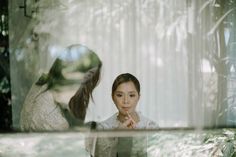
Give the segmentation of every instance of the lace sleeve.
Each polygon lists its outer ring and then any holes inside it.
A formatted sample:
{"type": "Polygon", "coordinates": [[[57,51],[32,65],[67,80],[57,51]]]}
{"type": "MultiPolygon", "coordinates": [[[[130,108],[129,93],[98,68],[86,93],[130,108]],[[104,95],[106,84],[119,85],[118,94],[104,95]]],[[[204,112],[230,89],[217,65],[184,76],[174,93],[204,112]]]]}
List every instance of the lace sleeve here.
{"type": "Polygon", "coordinates": [[[147,125],[147,129],[156,129],[160,127],[155,123],[156,122],[149,120],[151,121],[148,121],[147,125]]]}
{"type": "Polygon", "coordinates": [[[34,131],[57,130],[65,130],[69,128],[69,125],[62,112],[59,106],[57,106],[54,102],[54,100],[50,92],[46,91],[39,94],[39,95],[33,93],[36,91],[31,91],[24,104],[23,107],[21,114],[21,130],[34,131]]]}

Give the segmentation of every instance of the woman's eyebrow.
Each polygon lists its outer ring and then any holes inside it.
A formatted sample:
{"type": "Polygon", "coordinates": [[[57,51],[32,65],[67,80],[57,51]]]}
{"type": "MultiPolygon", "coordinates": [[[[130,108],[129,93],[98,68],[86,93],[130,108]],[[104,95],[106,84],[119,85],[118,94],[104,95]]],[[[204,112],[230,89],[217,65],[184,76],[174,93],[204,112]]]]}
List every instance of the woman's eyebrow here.
{"type": "MultiPolygon", "coordinates": [[[[136,91],[128,91],[127,93],[131,94],[134,93],[135,95],[136,91]]],[[[126,93],[122,91],[121,91],[117,91],[114,93],[126,93]]]]}

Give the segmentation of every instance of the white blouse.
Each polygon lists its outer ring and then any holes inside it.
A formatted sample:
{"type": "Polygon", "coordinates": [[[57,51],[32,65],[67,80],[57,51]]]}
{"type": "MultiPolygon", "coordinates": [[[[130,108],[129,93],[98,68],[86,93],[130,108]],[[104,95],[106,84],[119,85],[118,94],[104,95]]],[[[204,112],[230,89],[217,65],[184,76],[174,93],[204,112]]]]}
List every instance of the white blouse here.
{"type": "MultiPolygon", "coordinates": [[[[114,157],[127,156],[127,155],[123,154],[119,154],[119,150],[127,151],[131,154],[129,156],[135,157],[138,156],[146,157],[147,156],[147,152],[148,140],[149,142],[148,136],[134,137],[128,137],[128,136],[122,139],[129,143],[120,144],[121,137],[108,137],[98,138],[94,140],[96,147],[95,145],[95,150],[92,151],[93,156],[98,157],[106,157],[104,156],[114,157]],[[130,146],[124,146],[128,144],[130,146]]],[[[100,130],[106,130],[117,129],[121,122],[117,119],[118,112],[106,120],[102,122],[98,123],[97,129],[100,130]]],[[[138,113],[140,120],[136,125],[136,128],[133,129],[156,129],[159,127],[156,123],[142,115],[139,111],[138,113]]]]}
{"type": "MultiPolygon", "coordinates": [[[[117,118],[118,113],[116,113],[106,120],[102,122],[98,123],[98,130],[104,130],[113,129],[117,129],[118,127],[121,123],[117,118]]],[[[158,125],[153,121],[144,116],[139,112],[138,113],[140,120],[136,125],[136,128],[133,129],[157,129],[158,127],[158,125]]]]}

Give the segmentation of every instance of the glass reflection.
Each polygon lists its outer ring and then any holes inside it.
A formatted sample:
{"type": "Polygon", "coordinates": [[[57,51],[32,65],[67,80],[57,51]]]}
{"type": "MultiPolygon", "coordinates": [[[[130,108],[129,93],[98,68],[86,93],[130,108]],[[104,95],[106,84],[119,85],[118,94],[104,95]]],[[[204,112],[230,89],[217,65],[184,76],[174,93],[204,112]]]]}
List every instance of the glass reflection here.
{"type": "Polygon", "coordinates": [[[101,62],[97,55],[91,50],[84,46],[80,45],[71,45],[61,52],[54,54],[56,58],[48,73],[43,73],[39,78],[32,86],[27,95],[22,108],[20,119],[20,124],[21,130],[26,131],[41,131],[66,130],[72,127],[83,125],[90,97],[94,88],[95,88],[98,82],[100,74],[101,62]]]}
{"type": "MultiPolygon", "coordinates": [[[[92,133],[88,136],[92,138],[96,137],[100,140],[112,142],[113,138],[133,139],[131,145],[121,145],[116,148],[122,149],[122,153],[130,153],[130,157],[136,157],[145,153],[149,157],[158,157],[156,156],[167,157],[171,156],[180,157],[207,157],[224,156],[228,157],[235,156],[236,151],[235,149],[236,139],[235,129],[225,129],[203,130],[201,132],[197,132],[194,130],[170,130],[161,130],[158,132],[146,131],[134,131],[98,132],[92,133]],[[145,138],[148,142],[144,142],[145,138]]],[[[1,156],[8,157],[16,156],[33,157],[39,156],[62,157],[66,156],[71,157],[77,156],[80,157],[91,157],[87,151],[84,143],[87,139],[87,133],[81,132],[73,132],[59,133],[53,132],[55,133],[43,133],[45,134],[37,133],[31,134],[27,133],[11,134],[0,134],[0,151],[1,156]]],[[[107,148],[101,147],[96,147],[96,151],[100,151],[100,154],[95,154],[95,156],[105,157],[107,148]]],[[[112,154],[108,154],[108,157],[113,157],[112,154]]],[[[115,140],[114,144],[118,144],[115,140]]]]}

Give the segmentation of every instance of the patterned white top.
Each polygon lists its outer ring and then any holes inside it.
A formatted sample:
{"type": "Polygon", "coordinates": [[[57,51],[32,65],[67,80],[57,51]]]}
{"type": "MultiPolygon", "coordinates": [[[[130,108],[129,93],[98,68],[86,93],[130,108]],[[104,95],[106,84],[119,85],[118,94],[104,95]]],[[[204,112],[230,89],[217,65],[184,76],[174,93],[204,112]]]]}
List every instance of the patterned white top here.
{"type": "MultiPolygon", "coordinates": [[[[99,157],[114,157],[127,156],[123,154],[119,154],[119,150],[125,150],[127,149],[126,145],[124,148],[120,143],[119,141],[123,138],[117,137],[102,137],[104,138],[100,138],[94,139],[95,144],[95,151],[94,149],[90,149],[92,156],[99,157]]],[[[132,142],[132,144],[130,152],[132,154],[128,155],[128,156],[135,157],[139,156],[146,157],[147,149],[147,144],[149,140],[148,137],[143,136],[145,137],[135,137],[131,138],[130,142],[132,142]]],[[[117,129],[120,123],[121,123],[117,118],[118,113],[116,113],[106,120],[102,122],[98,123],[97,129],[100,130],[104,130],[117,129]]],[[[158,125],[156,123],[142,115],[139,111],[138,113],[140,120],[137,124],[135,129],[157,129],[158,125]]],[[[129,142],[129,137],[127,137],[123,139],[129,142]]]]}
{"type": "Polygon", "coordinates": [[[54,102],[53,96],[51,92],[47,90],[46,91],[47,87],[46,85],[42,86],[39,86],[34,84],[31,88],[25,100],[22,108],[20,120],[20,124],[21,130],[26,131],[44,131],[49,130],[47,131],[60,130],[65,130],[69,128],[69,124],[62,112],[60,107],[54,102]]]}
{"type": "MultiPolygon", "coordinates": [[[[121,123],[117,118],[118,113],[116,113],[106,120],[102,122],[98,123],[98,129],[101,130],[113,129],[117,129],[118,127],[121,123]]],[[[157,129],[158,127],[158,125],[153,121],[144,116],[139,112],[138,113],[140,120],[136,125],[136,128],[134,129],[157,129]]]]}

